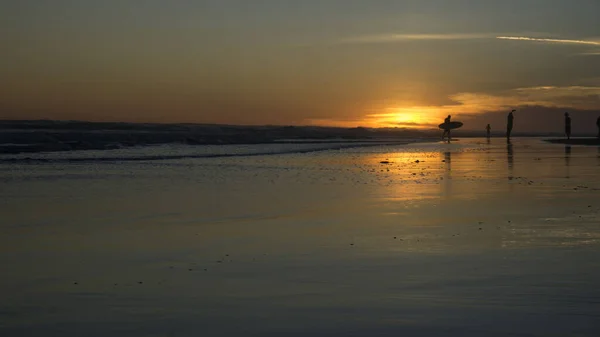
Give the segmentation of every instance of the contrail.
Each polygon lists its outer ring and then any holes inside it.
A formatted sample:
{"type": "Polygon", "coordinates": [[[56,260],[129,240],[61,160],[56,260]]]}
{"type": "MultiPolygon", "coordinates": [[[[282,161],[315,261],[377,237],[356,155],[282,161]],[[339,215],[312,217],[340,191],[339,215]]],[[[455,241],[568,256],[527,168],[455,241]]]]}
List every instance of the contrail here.
{"type": "Polygon", "coordinates": [[[595,41],[579,40],[560,39],[540,38],[523,37],[511,36],[497,36],[496,39],[511,40],[525,41],[540,42],[555,43],[572,44],[593,45],[600,46],[600,42],[595,41]]]}
{"type": "Polygon", "coordinates": [[[600,41],[567,39],[539,38],[520,36],[499,36],[487,34],[467,33],[449,33],[445,34],[386,34],[361,36],[346,38],[338,41],[338,43],[382,43],[399,42],[422,41],[461,40],[486,39],[494,39],[524,41],[563,44],[574,44],[585,45],[600,46],[600,41]]]}
{"type": "Polygon", "coordinates": [[[342,39],[338,42],[345,43],[381,43],[410,41],[455,40],[481,39],[494,37],[484,34],[382,34],[380,35],[361,36],[342,39]]]}

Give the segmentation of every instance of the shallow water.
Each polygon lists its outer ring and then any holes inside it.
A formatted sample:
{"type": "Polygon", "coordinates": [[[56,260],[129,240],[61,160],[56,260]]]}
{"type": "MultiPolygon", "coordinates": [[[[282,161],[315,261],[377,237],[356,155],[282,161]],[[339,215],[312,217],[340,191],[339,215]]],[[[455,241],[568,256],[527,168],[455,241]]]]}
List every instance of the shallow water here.
{"type": "MultiPolygon", "coordinates": [[[[246,152],[211,158],[185,157],[170,160],[17,162],[0,164],[0,262],[5,268],[0,283],[0,334],[8,336],[392,336],[566,336],[597,336],[600,332],[600,210],[600,149],[547,144],[538,139],[515,139],[510,147],[501,139],[461,139],[450,144],[434,143],[348,148],[306,153],[278,144],[277,154],[245,156],[246,152]]],[[[196,151],[186,147],[177,153],[196,151]]]]}

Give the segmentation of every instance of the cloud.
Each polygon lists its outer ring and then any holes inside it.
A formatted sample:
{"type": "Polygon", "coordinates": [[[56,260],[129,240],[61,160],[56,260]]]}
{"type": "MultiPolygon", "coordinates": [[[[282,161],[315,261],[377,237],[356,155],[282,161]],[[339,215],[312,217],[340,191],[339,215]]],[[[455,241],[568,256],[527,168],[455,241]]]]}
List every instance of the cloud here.
{"type": "Polygon", "coordinates": [[[584,40],[558,39],[548,38],[538,38],[519,36],[496,36],[496,39],[507,40],[525,41],[534,42],[554,43],[561,44],[570,44],[591,45],[600,46],[600,41],[584,40]]]}
{"type": "Polygon", "coordinates": [[[485,111],[491,111],[518,106],[536,106],[556,108],[595,109],[600,106],[600,87],[590,86],[567,86],[563,87],[551,86],[540,86],[536,87],[519,88],[493,94],[479,93],[458,93],[449,97],[459,105],[467,114],[485,111]]]}
{"type": "MultiPolygon", "coordinates": [[[[442,121],[445,116],[450,115],[459,119],[482,119],[476,116],[484,114],[502,112],[506,113],[512,109],[523,110],[530,110],[535,106],[537,111],[598,111],[600,106],[600,86],[537,86],[531,87],[519,88],[492,93],[470,92],[463,92],[450,95],[449,99],[454,103],[434,106],[403,106],[389,107],[377,112],[371,112],[361,119],[345,120],[326,119],[318,120],[309,120],[308,123],[315,125],[339,126],[352,127],[358,126],[381,127],[404,127],[433,128],[442,121]]],[[[535,120],[532,120],[531,125],[535,126],[535,120]]]]}

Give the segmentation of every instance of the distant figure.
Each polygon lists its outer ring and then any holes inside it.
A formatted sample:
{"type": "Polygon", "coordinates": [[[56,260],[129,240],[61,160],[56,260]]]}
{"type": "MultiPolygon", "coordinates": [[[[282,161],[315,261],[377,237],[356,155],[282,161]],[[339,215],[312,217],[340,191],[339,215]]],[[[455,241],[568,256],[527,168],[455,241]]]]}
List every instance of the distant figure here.
{"type": "Polygon", "coordinates": [[[600,116],[599,116],[596,123],[598,130],[598,137],[600,140],[600,116]]]}
{"type": "Polygon", "coordinates": [[[569,141],[571,134],[571,119],[568,112],[565,112],[565,133],[569,141]]]}
{"type": "MultiPolygon", "coordinates": [[[[451,138],[450,129],[444,129],[444,131],[442,137],[442,139],[443,141],[446,136],[448,137],[448,141],[449,143],[451,138]]],[[[445,124],[450,123],[451,119],[451,115],[448,115],[444,120],[444,122],[445,124]]]]}
{"type": "Polygon", "coordinates": [[[486,135],[488,139],[491,137],[491,128],[490,124],[487,124],[486,129],[486,135]]]}
{"type": "Polygon", "coordinates": [[[507,131],[506,138],[507,136],[507,141],[510,142],[510,138],[513,127],[513,122],[514,118],[513,113],[517,110],[513,110],[508,114],[507,121],[507,131]]]}

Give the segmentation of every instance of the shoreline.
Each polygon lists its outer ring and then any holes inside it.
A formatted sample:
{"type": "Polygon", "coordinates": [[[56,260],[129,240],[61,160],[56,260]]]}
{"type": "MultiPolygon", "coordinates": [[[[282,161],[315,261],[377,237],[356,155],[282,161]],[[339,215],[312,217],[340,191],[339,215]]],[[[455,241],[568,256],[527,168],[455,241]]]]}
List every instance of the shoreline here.
{"type": "MultiPolygon", "coordinates": [[[[378,143],[403,142],[407,140],[419,140],[434,141],[439,138],[440,130],[434,129],[382,128],[370,128],[360,127],[350,128],[315,126],[277,126],[273,125],[259,126],[222,125],[210,124],[160,124],[66,121],[0,121],[0,155],[10,155],[89,150],[115,150],[146,146],[170,144],[201,145],[247,145],[270,144],[308,144],[312,143],[327,144],[363,143],[368,142],[378,143]]],[[[453,136],[461,138],[486,137],[481,132],[470,130],[459,130],[453,136]]],[[[524,134],[515,133],[514,137],[560,137],[558,134],[524,134]]],[[[501,137],[501,134],[493,134],[494,138],[501,137]]]]}
{"type": "Polygon", "coordinates": [[[589,146],[600,145],[600,138],[573,138],[571,139],[544,139],[545,142],[556,144],[575,145],[585,145],[589,146]]]}
{"type": "Polygon", "coordinates": [[[57,141],[42,143],[32,143],[28,144],[12,143],[0,143],[0,155],[11,155],[62,152],[83,151],[100,151],[126,149],[139,148],[152,146],[169,145],[208,146],[233,145],[266,145],[281,144],[298,145],[321,144],[362,146],[404,144],[414,142],[415,140],[419,142],[423,141],[428,142],[436,140],[432,137],[400,137],[396,138],[368,138],[362,139],[358,138],[348,139],[302,139],[250,141],[251,140],[241,141],[230,140],[226,141],[192,141],[184,140],[162,141],[156,140],[152,142],[108,142],[100,141],[96,144],[85,141],[75,141],[63,142],[57,141]]]}
{"type": "Polygon", "coordinates": [[[62,123],[16,122],[11,124],[0,123],[0,154],[16,154],[84,150],[113,150],[152,145],[176,144],[195,145],[251,145],[262,144],[351,143],[403,141],[410,139],[434,138],[433,134],[419,130],[397,129],[336,128],[305,126],[237,126],[215,125],[161,125],[66,122],[62,123]]]}
{"type": "MultiPolygon", "coordinates": [[[[415,139],[381,140],[322,142],[286,142],[255,144],[227,144],[213,145],[207,144],[206,146],[262,145],[266,147],[270,145],[295,145],[297,146],[278,149],[260,148],[252,149],[240,152],[235,149],[220,151],[185,151],[177,150],[173,152],[164,150],[153,151],[150,147],[165,145],[176,145],[189,146],[189,150],[198,145],[180,144],[161,144],[141,145],[121,149],[130,151],[117,154],[113,153],[99,156],[93,153],[87,154],[88,150],[54,151],[47,151],[32,153],[0,154],[0,164],[7,163],[72,163],[95,162],[123,162],[192,159],[238,157],[267,156],[276,155],[299,154],[327,151],[380,146],[394,146],[421,143],[435,143],[437,139],[428,138],[415,139]],[[54,153],[54,156],[47,156],[54,153]]],[[[110,149],[96,150],[102,152],[110,149]]]]}

